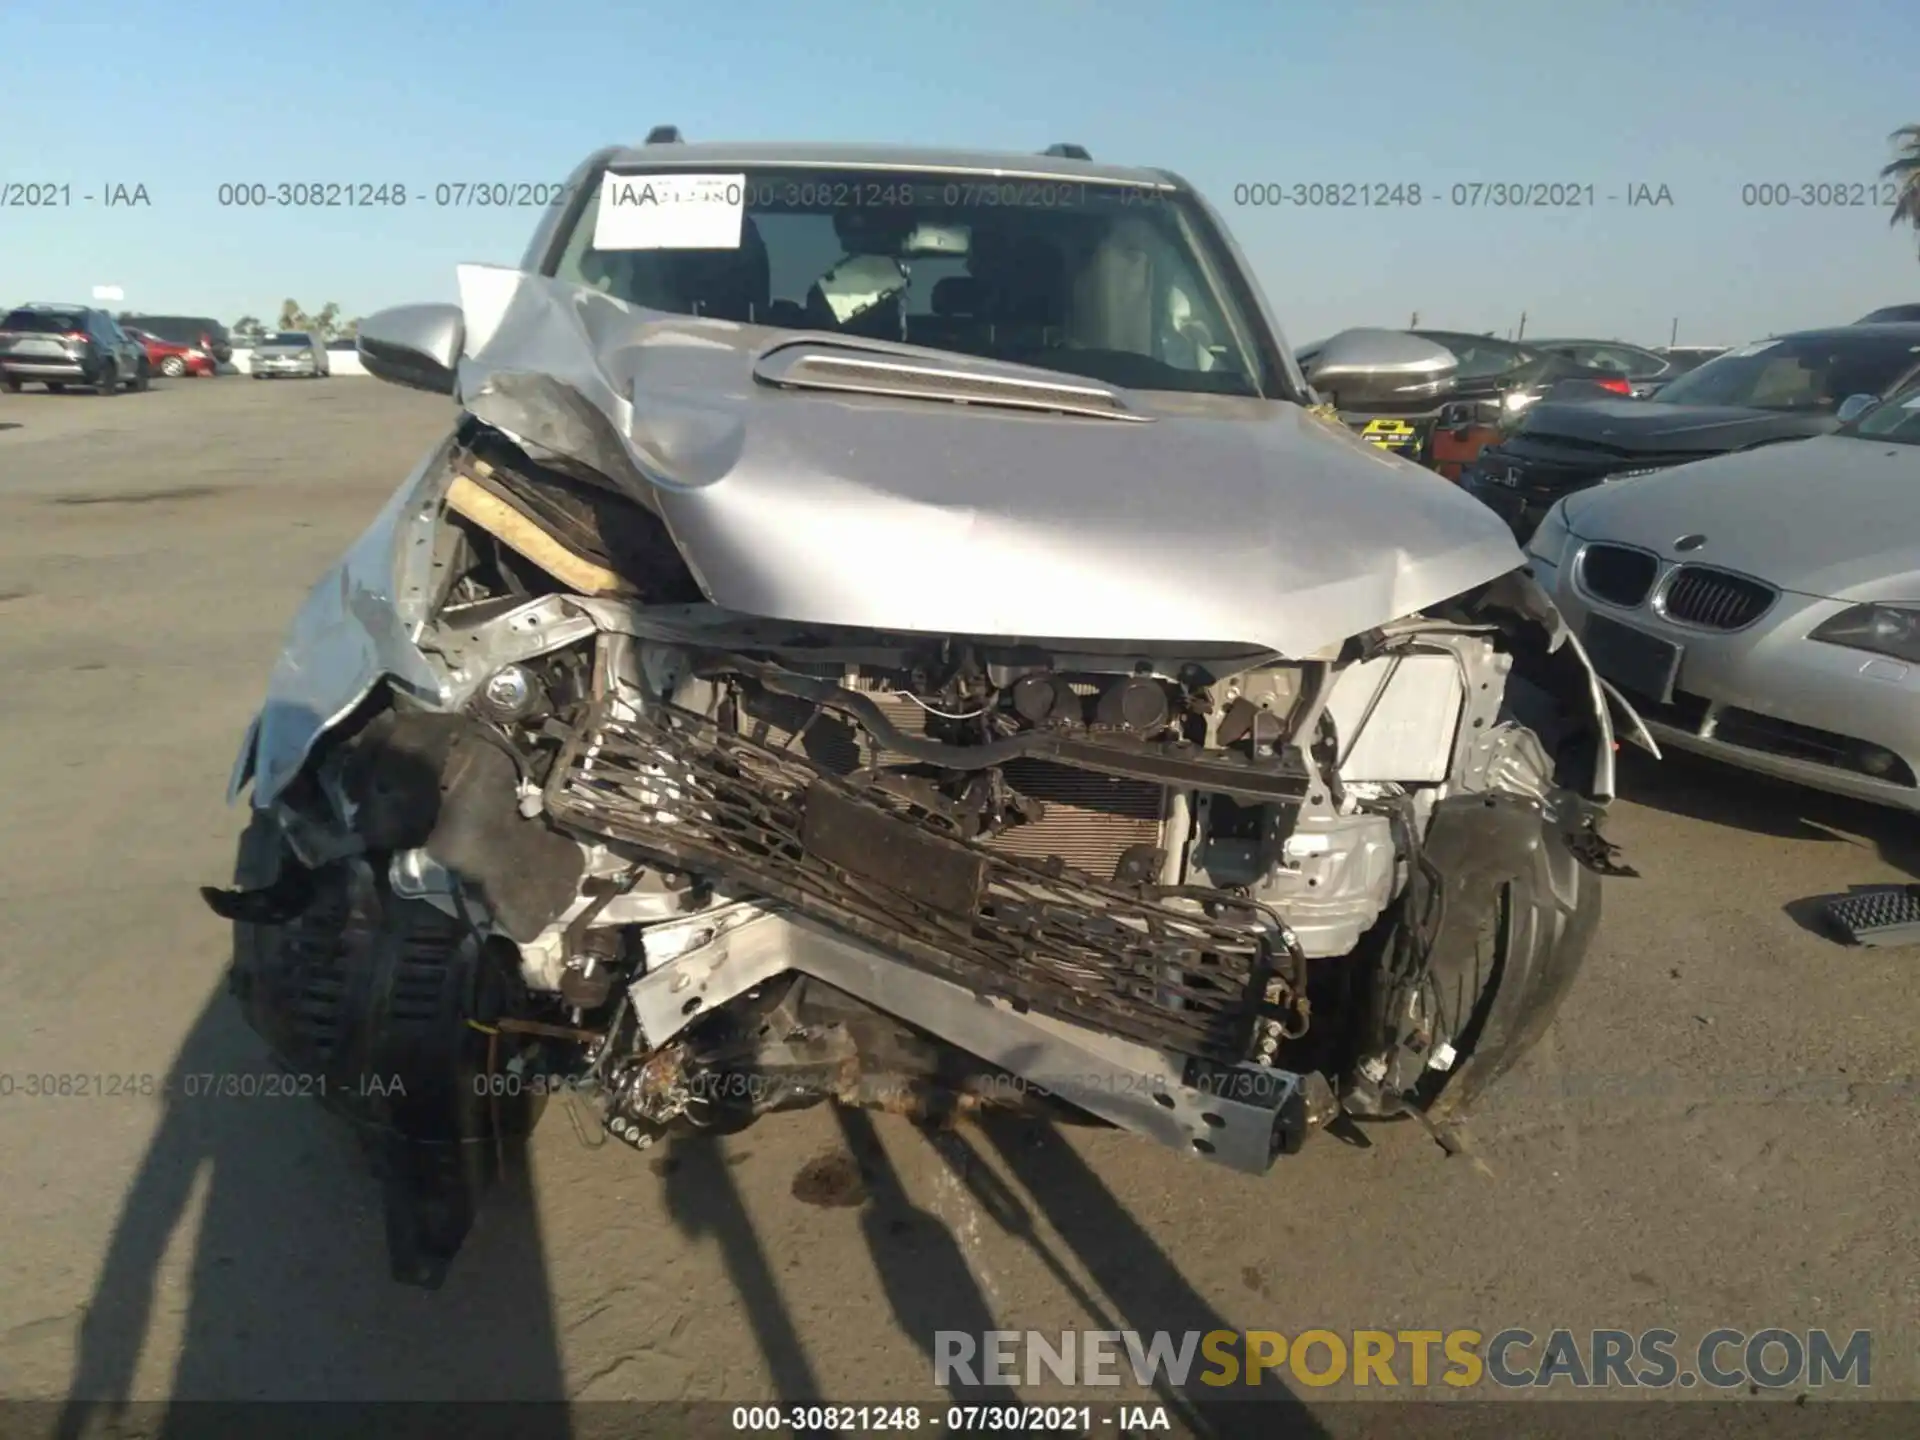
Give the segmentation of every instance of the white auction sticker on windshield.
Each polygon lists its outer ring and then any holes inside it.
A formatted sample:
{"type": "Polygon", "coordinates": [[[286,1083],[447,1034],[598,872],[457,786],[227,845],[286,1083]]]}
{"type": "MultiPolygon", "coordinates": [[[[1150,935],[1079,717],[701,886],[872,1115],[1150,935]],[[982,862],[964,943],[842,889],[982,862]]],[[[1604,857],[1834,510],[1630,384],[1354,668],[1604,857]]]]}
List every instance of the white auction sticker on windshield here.
{"type": "Polygon", "coordinates": [[[603,178],[593,239],[595,250],[737,250],[741,244],[745,175],[660,173],[640,175],[607,174],[603,178]]]}

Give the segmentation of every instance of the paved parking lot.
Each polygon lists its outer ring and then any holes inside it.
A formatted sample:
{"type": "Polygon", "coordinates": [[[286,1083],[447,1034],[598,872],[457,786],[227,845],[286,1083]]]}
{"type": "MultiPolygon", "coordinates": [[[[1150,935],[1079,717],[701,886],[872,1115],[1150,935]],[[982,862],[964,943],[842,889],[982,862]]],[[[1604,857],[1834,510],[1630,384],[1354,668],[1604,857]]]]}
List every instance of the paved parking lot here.
{"type": "Polygon", "coordinates": [[[1874,1394],[1920,1399],[1915,1019],[1920,960],[1908,952],[1846,951],[1808,928],[1804,898],[1920,874],[1920,839],[1911,820],[1682,763],[1632,765],[1614,833],[1645,878],[1611,883],[1599,942],[1550,1037],[1475,1123],[1479,1161],[1449,1159],[1410,1125],[1374,1127],[1369,1149],[1322,1138],[1261,1181],[1107,1132],[1026,1127],[964,1129],[938,1147],[900,1120],[817,1110],[647,1160],[613,1147],[592,1154],[556,1108],[538,1133],[530,1188],[496,1197],[443,1292],[424,1294],[388,1282],[378,1198],[344,1136],[307,1101],[183,1097],[180,1076],[259,1070],[261,1054],[221,991],[227,937],[194,888],[226,881],[240,818],[221,803],[232,755],[294,604],[451,418],[448,404],[363,379],[265,385],[224,377],[119,397],[0,395],[0,846],[0,1073],[175,1079],[173,1096],[1,1097],[0,1395],[336,1398],[934,1398],[928,1358],[935,1329],[1578,1328],[1872,1330],[1874,1394]],[[850,1187],[797,1186],[808,1162],[843,1151],[858,1161],[850,1187]]]}

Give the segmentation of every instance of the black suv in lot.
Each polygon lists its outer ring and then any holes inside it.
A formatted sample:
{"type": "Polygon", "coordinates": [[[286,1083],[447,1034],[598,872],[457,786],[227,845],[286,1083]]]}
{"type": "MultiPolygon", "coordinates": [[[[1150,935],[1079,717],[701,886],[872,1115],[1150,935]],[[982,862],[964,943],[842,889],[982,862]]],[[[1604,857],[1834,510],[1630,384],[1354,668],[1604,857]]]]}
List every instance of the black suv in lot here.
{"type": "Polygon", "coordinates": [[[177,344],[199,349],[210,355],[217,364],[224,365],[231,363],[233,351],[230,334],[226,326],[209,317],[172,315],[129,315],[126,321],[147,333],[177,344]]]}
{"type": "Polygon", "coordinates": [[[96,308],[77,305],[36,304],[16,308],[0,320],[0,384],[16,394],[25,383],[40,383],[55,394],[71,386],[90,388],[105,396],[123,388],[147,390],[151,373],[144,346],[125,333],[110,314],[96,308]]]}

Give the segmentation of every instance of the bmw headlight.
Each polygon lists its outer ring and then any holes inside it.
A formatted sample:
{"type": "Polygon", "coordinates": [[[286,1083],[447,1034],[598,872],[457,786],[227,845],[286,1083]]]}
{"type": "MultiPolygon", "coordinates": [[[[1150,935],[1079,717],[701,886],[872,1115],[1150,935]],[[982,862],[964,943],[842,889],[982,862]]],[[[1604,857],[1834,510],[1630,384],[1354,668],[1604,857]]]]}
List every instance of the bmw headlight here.
{"type": "Polygon", "coordinates": [[[1811,639],[1894,657],[1905,661],[1920,663],[1920,609],[1871,603],[1852,606],[1827,620],[1810,632],[1811,639]]]}

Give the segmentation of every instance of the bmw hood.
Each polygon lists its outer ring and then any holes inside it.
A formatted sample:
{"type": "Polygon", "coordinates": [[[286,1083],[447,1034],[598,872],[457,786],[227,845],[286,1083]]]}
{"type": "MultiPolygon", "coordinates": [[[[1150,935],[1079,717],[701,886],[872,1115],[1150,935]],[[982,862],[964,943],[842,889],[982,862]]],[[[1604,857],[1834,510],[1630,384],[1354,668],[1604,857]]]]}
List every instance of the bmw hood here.
{"type": "Polygon", "coordinates": [[[1803,438],[1832,430],[1838,423],[1831,415],[1815,412],[1789,412],[1737,407],[1666,404],[1656,400],[1619,399],[1579,402],[1541,401],[1530,409],[1525,426],[1513,439],[1547,447],[1561,441],[1615,452],[1673,455],[1716,454],[1781,440],[1803,438]]]}
{"type": "Polygon", "coordinates": [[[1582,539],[1623,542],[1678,559],[1674,541],[1695,534],[1706,538],[1684,558],[1746,573],[1793,592],[1832,598],[1854,598],[1865,586],[1876,599],[1920,599],[1920,494],[1920,447],[1842,436],[1829,436],[1749,453],[1724,456],[1580,492],[1564,501],[1568,527],[1582,539]]]}
{"type": "Polygon", "coordinates": [[[553,279],[493,266],[461,267],[466,332],[457,385],[463,407],[543,459],[602,476],[660,515],[709,599],[730,610],[803,623],[1037,639],[1237,642],[1300,657],[1494,579],[1525,563],[1505,525],[1466,493],[1288,402],[1143,391],[914,347],[663,314],[553,279]]]}

